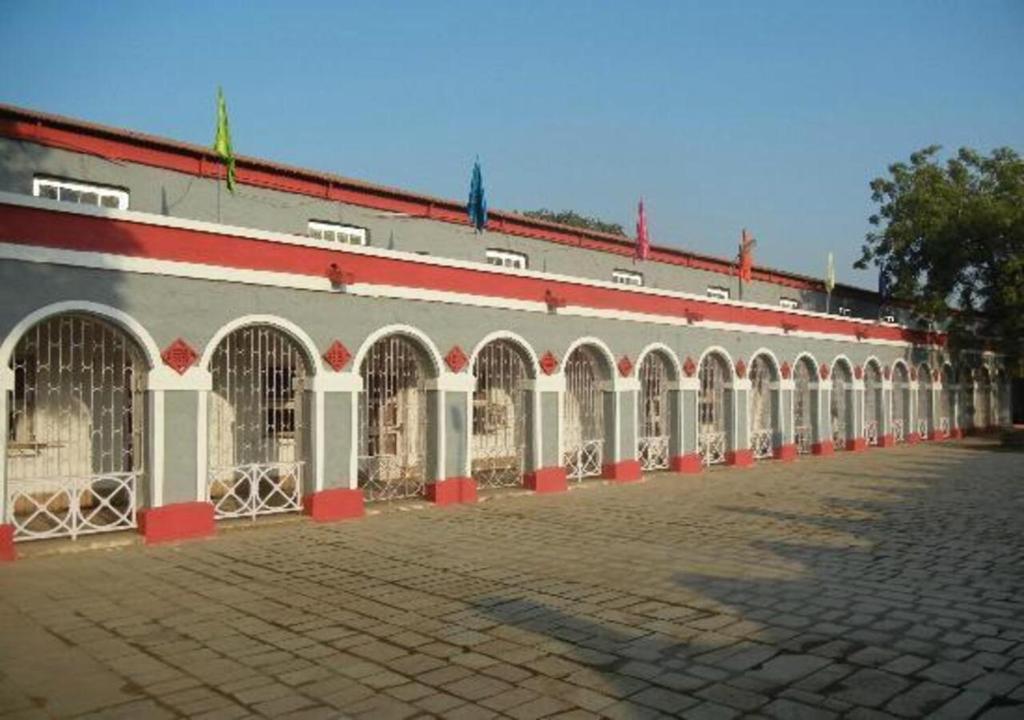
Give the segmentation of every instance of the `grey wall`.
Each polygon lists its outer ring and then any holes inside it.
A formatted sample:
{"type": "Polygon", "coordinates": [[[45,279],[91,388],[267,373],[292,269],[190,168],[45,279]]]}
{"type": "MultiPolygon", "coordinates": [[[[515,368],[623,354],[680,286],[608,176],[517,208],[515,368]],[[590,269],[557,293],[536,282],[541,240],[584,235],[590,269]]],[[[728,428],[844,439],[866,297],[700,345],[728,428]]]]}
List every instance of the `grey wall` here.
{"type": "MultiPolygon", "coordinates": [[[[0,192],[31,193],[33,176],[44,175],[116,186],[130,191],[130,210],[273,231],[304,235],[308,220],[338,222],[367,228],[372,246],[472,261],[484,261],[487,248],[509,249],[528,254],[530,269],[610,281],[613,269],[624,269],[642,272],[649,287],[705,294],[708,285],[727,287],[733,298],[778,305],[781,296],[798,300],[804,310],[825,311],[825,295],[762,282],[747,283],[741,294],[737,278],[725,274],[652,262],[636,263],[629,257],[494,232],[479,236],[466,227],[420,218],[400,217],[395,214],[283,192],[240,186],[235,194],[229,193],[214,180],[150,167],[119,162],[0,137],[0,192]]],[[[838,287],[832,299],[833,313],[841,303],[850,306],[854,316],[875,319],[879,308],[856,293],[845,298],[843,289],[838,287]]],[[[731,256],[732,246],[722,249],[731,256]]]]}

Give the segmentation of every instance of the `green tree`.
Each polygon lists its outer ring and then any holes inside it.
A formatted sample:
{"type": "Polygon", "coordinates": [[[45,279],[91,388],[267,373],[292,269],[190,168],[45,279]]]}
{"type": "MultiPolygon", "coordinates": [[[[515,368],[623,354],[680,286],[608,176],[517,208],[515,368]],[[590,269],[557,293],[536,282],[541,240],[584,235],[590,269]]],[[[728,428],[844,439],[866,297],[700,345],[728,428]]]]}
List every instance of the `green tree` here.
{"type": "Polygon", "coordinates": [[[1013,149],[1001,148],[986,156],[966,147],[942,164],[937,158],[940,148],[933,145],[912,154],[908,162],[898,162],[888,167],[889,175],[871,181],[872,199],[880,208],[869,220],[874,229],[867,234],[861,257],[854,266],[864,269],[872,263],[888,276],[891,298],[908,304],[920,318],[948,329],[954,350],[977,346],[989,339],[1014,362],[1022,360],[1024,347],[1024,161],[1013,149]]]}
{"type": "Polygon", "coordinates": [[[534,210],[518,211],[521,215],[532,218],[614,235],[626,236],[624,228],[619,224],[606,222],[596,218],[582,215],[570,210],[565,210],[558,212],[544,208],[534,210]]]}

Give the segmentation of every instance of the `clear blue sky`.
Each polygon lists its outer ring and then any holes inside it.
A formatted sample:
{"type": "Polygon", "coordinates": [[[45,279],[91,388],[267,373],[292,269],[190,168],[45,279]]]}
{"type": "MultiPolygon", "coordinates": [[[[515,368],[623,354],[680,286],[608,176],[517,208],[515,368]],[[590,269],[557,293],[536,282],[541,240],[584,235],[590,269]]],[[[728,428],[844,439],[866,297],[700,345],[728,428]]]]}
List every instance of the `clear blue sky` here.
{"type": "Polygon", "coordinates": [[[759,239],[756,262],[821,276],[828,250],[836,252],[838,280],[875,287],[875,273],[852,270],[872,209],[867,182],[922,145],[1024,148],[1024,0],[837,2],[400,2],[61,2],[0,0],[0,101],[206,144],[213,140],[215,87],[225,86],[236,151],[451,198],[465,198],[473,157],[480,154],[491,207],[572,209],[634,227],[636,198],[646,198],[654,241],[731,258],[744,225],[759,239]]]}

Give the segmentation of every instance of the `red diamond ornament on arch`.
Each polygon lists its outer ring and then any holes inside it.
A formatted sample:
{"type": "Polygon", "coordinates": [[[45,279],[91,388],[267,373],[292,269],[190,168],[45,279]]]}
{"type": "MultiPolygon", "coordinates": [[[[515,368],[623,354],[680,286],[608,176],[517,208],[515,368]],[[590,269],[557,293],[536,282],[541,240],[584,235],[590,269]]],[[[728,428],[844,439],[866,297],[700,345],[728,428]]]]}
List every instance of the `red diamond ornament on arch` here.
{"type": "Polygon", "coordinates": [[[621,376],[628,377],[632,371],[634,365],[627,355],[623,355],[618,362],[618,369],[621,376]]]}
{"type": "Polygon", "coordinates": [[[557,370],[559,363],[557,359],[550,351],[546,351],[540,359],[539,364],[542,371],[547,375],[552,375],[557,370]]]}
{"type": "Polygon", "coordinates": [[[449,368],[455,373],[459,373],[465,368],[468,363],[468,358],[459,345],[454,345],[445,357],[445,361],[449,368]]]}
{"type": "Polygon", "coordinates": [[[351,354],[343,344],[338,340],[334,340],[322,357],[335,372],[340,372],[349,362],[351,358],[351,354]]]}
{"type": "Polygon", "coordinates": [[[191,366],[195,364],[199,357],[197,353],[186,341],[181,338],[177,338],[161,353],[162,361],[182,376],[191,366]]]}

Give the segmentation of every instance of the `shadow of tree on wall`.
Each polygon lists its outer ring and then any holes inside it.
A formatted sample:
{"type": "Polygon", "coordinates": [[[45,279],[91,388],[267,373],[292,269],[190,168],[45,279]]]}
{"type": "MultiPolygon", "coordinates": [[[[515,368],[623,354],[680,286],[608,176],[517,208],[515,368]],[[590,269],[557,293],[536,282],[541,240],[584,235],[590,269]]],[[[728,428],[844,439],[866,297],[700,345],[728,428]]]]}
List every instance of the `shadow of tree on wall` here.
{"type": "MultiPolygon", "coordinates": [[[[745,506],[719,507],[742,521],[741,527],[785,529],[786,541],[751,539],[752,556],[770,554],[775,560],[762,566],[739,564],[733,572],[679,572],[672,577],[688,599],[678,604],[657,599],[623,608],[604,606],[592,592],[581,592],[579,601],[548,596],[490,597],[477,606],[482,615],[534,637],[538,649],[559,654],[585,667],[566,679],[622,700],[616,711],[623,716],[645,717],[653,708],[668,713],[686,712],[704,700],[740,711],[791,717],[818,707],[841,714],[866,706],[909,718],[929,715],[939,710],[966,718],[990,709],[1024,714],[1024,643],[1020,518],[1024,487],[996,502],[981,495],[997,491],[989,486],[975,487],[969,458],[955,462],[896,462],[899,485],[880,486],[853,472],[834,471],[872,499],[827,498],[821,514],[805,514],[745,506]]],[[[636,595],[644,592],[644,577],[636,577],[636,595]]]]}

